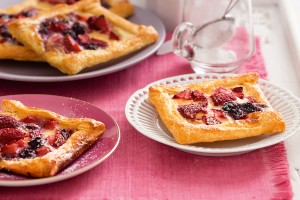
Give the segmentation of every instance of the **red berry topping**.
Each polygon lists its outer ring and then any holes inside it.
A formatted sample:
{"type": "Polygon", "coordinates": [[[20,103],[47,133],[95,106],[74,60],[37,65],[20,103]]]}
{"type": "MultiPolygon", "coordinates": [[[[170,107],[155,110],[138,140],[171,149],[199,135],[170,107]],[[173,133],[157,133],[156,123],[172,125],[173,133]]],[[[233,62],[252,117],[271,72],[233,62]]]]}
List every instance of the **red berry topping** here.
{"type": "Polygon", "coordinates": [[[43,146],[39,148],[38,148],[35,150],[37,155],[40,157],[45,155],[50,152],[51,152],[51,149],[49,147],[43,146]]]}
{"type": "Polygon", "coordinates": [[[5,128],[15,128],[19,126],[19,122],[14,118],[9,116],[4,115],[0,115],[0,129],[5,128]]]}
{"type": "Polygon", "coordinates": [[[222,111],[224,110],[215,109],[212,109],[213,112],[215,117],[222,118],[226,118],[226,114],[222,111]]]}
{"type": "Polygon", "coordinates": [[[192,93],[190,89],[185,89],[185,90],[180,92],[176,94],[175,94],[173,98],[176,99],[180,99],[191,100],[192,98],[192,93]]]}
{"type": "Polygon", "coordinates": [[[12,142],[12,141],[22,139],[27,136],[27,134],[17,129],[13,128],[2,128],[4,129],[0,129],[0,144],[4,145],[5,144],[12,142]]]}
{"type": "Polygon", "coordinates": [[[25,123],[37,123],[35,124],[39,123],[39,120],[36,118],[32,116],[28,116],[24,118],[21,120],[21,121],[25,123]]]}
{"type": "Polygon", "coordinates": [[[1,149],[1,156],[12,158],[17,156],[17,155],[21,149],[17,143],[11,143],[13,144],[8,144],[3,146],[1,149]]]}
{"type": "Polygon", "coordinates": [[[243,91],[243,87],[236,87],[232,89],[232,91],[235,97],[237,97],[241,99],[245,98],[244,97],[243,91]]]}
{"type": "Polygon", "coordinates": [[[105,41],[93,38],[90,39],[90,44],[92,44],[96,45],[101,48],[104,48],[108,46],[108,43],[105,41]]]}
{"type": "Polygon", "coordinates": [[[120,40],[119,36],[115,33],[112,31],[109,33],[109,39],[114,40],[120,40]]]}
{"type": "Polygon", "coordinates": [[[45,129],[52,130],[60,123],[58,121],[51,119],[49,120],[48,120],[44,123],[43,128],[45,129]]]}
{"type": "Polygon", "coordinates": [[[196,119],[196,115],[201,112],[203,113],[207,113],[207,112],[206,108],[201,106],[202,105],[196,104],[190,104],[186,105],[179,105],[177,109],[181,115],[185,118],[190,119],[196,119]]]}
{"type": "Polygon", "coordinates": [[[50,21],[50,23],[48,27],[48,29],[54,32],[63,32],[63,31],[71,29],[71,27],[69,23],[67,21],[63,20],[52,20],[54,21],[50,21]]]}
{"type": "Polygon", "coordinates": [[[88,35],[84,34],[81,34],[77,36],[78,39],[81,44],[88,44],[90,40],[90,37],[88,35]]]}
{"type": "Polygon", "coordinates": [[[233,94],[233,92],[223,87],[220,87],[214,90],[212,95],[211,96],[212,101],[213,101],[215,106],[220,106],[224,104],[226,102],[232,101],[237,99],[236,98],[233,94]]]}
{"type": "Polygon", "coordinates": [[[197,90],[194,90],[192,93],[192,97],[193,101],[199,101],[198,104],[204,107],[207,107],[208,105],[208,101],[204,94],[201,92],[197,90]]]}
{"type": "Polygon", "coordinates": [[[214,116],[202,116],[202,120],[204,124],[209,125],[211,125],[220,124],[221,122],[217,120],[214,116]]]}
{"type": "Polygon", "coordinates": [[[64,37],[64,43],[66,50],[66,52],[80,52],[82,50],[79,44],[68,34],[64,37]]]}
{"type": "Polygon", "coordinates": [[[104,15],[102,15],[98,17],[94,16],[88,18],[87,22],[89,26],[90,29],[94,30],[98,30],[102,32],[103,33],[110,33],[112,29],[112,27],[110,23],[106,20],[104,15]]]}

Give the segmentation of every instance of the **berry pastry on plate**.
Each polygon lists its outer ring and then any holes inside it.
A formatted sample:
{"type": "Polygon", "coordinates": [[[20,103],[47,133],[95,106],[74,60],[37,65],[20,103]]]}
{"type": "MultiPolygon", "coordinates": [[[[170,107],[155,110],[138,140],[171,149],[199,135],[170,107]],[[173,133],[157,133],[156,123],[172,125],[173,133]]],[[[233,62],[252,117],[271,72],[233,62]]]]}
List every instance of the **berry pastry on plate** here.
{"type": "Polygon", "coordinates": [[[51,65],[64,73],[71,75],[76,74],[89,67],[115,59],[139,50],[155,42],[159,36],[156,31],[152,26],[137,25],[111,12],[99,5],[98,1],[91,0],[89,1],[80,1],[70,6],[60,5],[48,11],[40,13],[35,18],[26,18],[13,21],[9,25],[9,30],[14,37],[23,44],[32,50],[51,65]]]}
{"type": "Polygon", "coordinates": [[[27,107],[23,105],[20,101],[10,100],[2,100],[2,110],[0,113],[0,170],[5,170],[13,172],[17,174],[39,178],[44,177],[54,176],[66,166],[73,161],[101,137],[105,129],[105,125],[101,122],[87,118],[69,118],[41,108],[27,107]]]}
{"type": "Polygon", "coordinates": [[[249,73],[220,79],[185,85],[168,86],[160,85],[151,86],[149,89],[149,100],[155,107],[161,119],[167,128],[173,135],[177,143],[184,144],[191,144],[201,142],[210,142],[228,140],[232,140],[267,134],[282,133],[285,129],[285,123],[281,115],[275,110],[272,107],[257,84],[259,77],[257,73],[249,73]]]}

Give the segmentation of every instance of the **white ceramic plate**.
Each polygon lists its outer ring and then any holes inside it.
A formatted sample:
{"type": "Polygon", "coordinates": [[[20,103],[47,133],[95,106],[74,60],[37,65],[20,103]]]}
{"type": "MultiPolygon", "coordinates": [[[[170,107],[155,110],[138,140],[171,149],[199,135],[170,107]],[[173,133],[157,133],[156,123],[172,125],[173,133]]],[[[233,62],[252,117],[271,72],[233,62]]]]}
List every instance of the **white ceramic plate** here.
{"type": "Polygon", "coordinates": [[[186,152],[199,155],[214,156],[228,156],[241,154],[278,143],[288,138],[300,130],[300,100],[296,98],[293,94],[265,80],[259,80],[258,84],[273,107],[281,113],[286,124],[286,131],[280,134],[277,134],[265,136],[260,136],[236,140],[210,143],[200,143],[196,145],[183,145],[176,143],[172,135],[163,124],[154,107],[148,100],[148,90],[149,86],[159,84],[170,85],[187,84],[231,76],[230,74],[223,75],[219,74],[186,74],[157,81],[135,92],[126,103],[125,112],[127,119],[132,126],[142,134],[156,141],[173,147],[186,152]]]}
{"type": "Polygon", "coordinates": [[[22,95],[12,95],[0,97],[0,102],[4,99],[18,100],[27,106],[38,107],[50,110],[62,115],[69,117],[86,117],[101,121],[105,124],[106,130],[99,140],[68,166],[55,176],[46,178],[30,178],[0,171],[0,186],[8,186],[13,187],[26,186],[41,185],[61,181],[81,174],[97,166],[111,155],[118,146],[120,139],[120,132],[119,127],[113,118],[103,110],[89,103],[77,99],[59,96],[34,94],[26,94],[22,95]]]}
{"type": "MultiPolygon", "coordinates": [[[[165,39],[166,33],[165,28],[161,20],[156,16],[152,13],[139,7],[135,7],[135,13],[129,20],[137,24],[152,25],[157,31],[159,35],[159,38],[157,42],[139,51],[115,60],[98,65],[85,70],[82,72],[76,75],[69,76],[62,73],[58,70],[50,66],[49,64],[40,62],[21,62],[9,60],[0,60],[0,79],[12,80],[16,81],[37,82],[46,82],[69,81],[78,80],[96,77],[108,74],[122,70],[131,66],[139,62],[153,54],[161,45],[165,39]]],[[[2,0],[0,3],[0,8],[4,8],[14,4],[23,1],[21,0],[14,0],[10,1],[6,0],[2,0]]]]}

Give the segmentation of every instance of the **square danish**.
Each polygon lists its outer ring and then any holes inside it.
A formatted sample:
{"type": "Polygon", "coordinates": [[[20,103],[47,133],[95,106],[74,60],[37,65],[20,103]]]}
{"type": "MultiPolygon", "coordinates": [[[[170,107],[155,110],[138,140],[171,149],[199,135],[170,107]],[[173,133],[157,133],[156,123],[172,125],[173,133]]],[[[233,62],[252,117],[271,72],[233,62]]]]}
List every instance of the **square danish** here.
{"type": "Polygon", "coordinates": [[[51,65],[64,73],[71,75],[76,74],[89,67],[115,59],[139,50],[155,42],[158,37],[156,30],[151,26],[137,25],[111,12],[99,5],[98,1],[93,0],[89,1],[81,1],[70,6],[58,5],[53,9],[39,14],[35,17],[16,20],[9,24],[9,30],[15,38],[26,46],[32,49],[51,65]]]}
{"type": "Polygon", "coordinates": [[[210,142],[228,140],[232,140],[268,134],[279,133],[285,131],[285,123],[281,115],[275,110],[272,107],[257,84],[259,77],[258,73],[248,73],[221,79],[202,82],[186,85],[172,86],[158,85],[149,87],[149,100],[155,107],[161,119],[167,128],[173,135],[177,143],[184,144],[190,144],[202,142],[210,142]]]}
{"type": "MultiPolygon", "coordinates": [[[[11,34],[8,29],[8,24],[17,19],[31,17],[35,17],[39,11],[49,10],[58,4],[62,4],[71,5],[76,3],[80,0],[25,0],[25,1],[10,7],[4,10],[0,10],[0,59],[12,59],[22,61],[43,61],[43,59],[31,49],[26,47],[14,38],[11,34]]],[[[132,15],[134,11],[133,5],[129,1],[123,0],[107,0],[109,1],[102,0],[100,4],[109,9],[113,12],[123,17],[128,17],[132,15]]]]}
{"type": "Polygon", "coordinates": [[[27,107],[23,105],[20,101],[8,100],[2,100],[2,110],[0,113],[0,170],[7,170],[18,174],[40,178],[45,177],[53,176],[79,156],[88,148],[101,137],[105,129],[105,125],[101,122],[87,118],[69,118],[41,108],[27,107]]]}
{"type": "Polygon", "coordinates": [[[13,21],[17,19],[32,17],[37,16],[38,10],[36,2],[30,1],[25,1],[9,8],[4,10],[0,10],[0,59],[11,59],[23,61],[42,61],[42,58],[32,50],[26,47],[18,41],[13,37],[8,29],[8,25],[13,21]]]}

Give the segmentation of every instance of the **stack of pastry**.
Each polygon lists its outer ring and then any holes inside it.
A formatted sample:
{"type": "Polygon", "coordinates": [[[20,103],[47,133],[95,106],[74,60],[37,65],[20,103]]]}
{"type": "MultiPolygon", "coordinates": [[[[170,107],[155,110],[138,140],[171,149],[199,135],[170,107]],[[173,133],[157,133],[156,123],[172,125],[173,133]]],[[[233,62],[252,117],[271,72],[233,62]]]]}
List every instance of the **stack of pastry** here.
{"type": "Polygon", "coordinates": [[[127,0],[108,0],[99,2],[99,0],[25,0],[25,1],[4,10],[0,11],[0,59],[12,59],[22,61],[43,61],[48,63],[62,72],[69,75],[73,75],[79,73],[85,69],[120,57],[139,50],[155,42],[158,37],[157,31],[152,26],[138,25],[124,19],[133,14],[134,10],[132,5],[127,0]]]}

